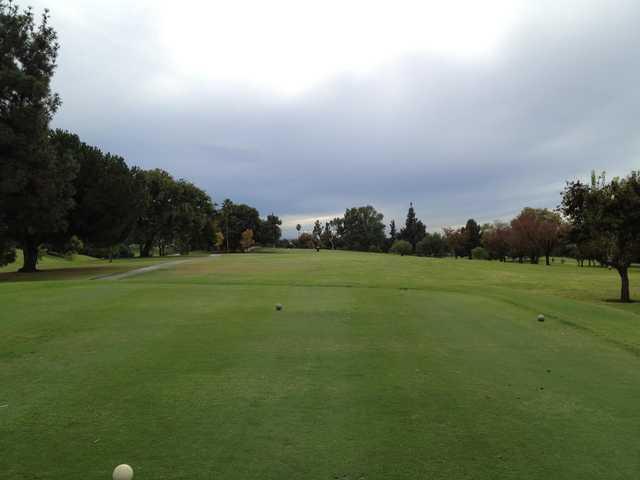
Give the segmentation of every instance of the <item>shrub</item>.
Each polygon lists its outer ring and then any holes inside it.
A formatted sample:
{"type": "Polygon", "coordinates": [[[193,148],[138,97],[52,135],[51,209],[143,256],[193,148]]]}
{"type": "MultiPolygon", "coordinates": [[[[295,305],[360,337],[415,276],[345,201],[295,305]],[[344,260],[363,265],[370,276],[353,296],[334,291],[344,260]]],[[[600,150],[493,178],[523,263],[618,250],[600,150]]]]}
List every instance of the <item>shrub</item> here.
{"type": "Polygon", "coordinates": [[[374,253],[381,253],[382,251],[380,247],[376,245],[371,245],[368,250],[369,252],[374,253]]]}
{"type": "Polygon", "coordinates": [[[413,250],[411,245],[408,241],[402,240],[398,240],[393,243],[390,249],[390,253],[398,254],[402,256],[411,254],[413,250]]]}
{"type": "Polygon", "coordinates": [[[473,249],[472,248],[471,255],[474,260],[488,260],[489,258],[489,254],[487,250],[482,247],[477,247],[473,249]]]}
{"type": "Polygon", "coordinates": [[[415,252],[418,256],[427,256],[431,254],[431,246],[428,238],[426,237],[416,243],[415,252]]]}

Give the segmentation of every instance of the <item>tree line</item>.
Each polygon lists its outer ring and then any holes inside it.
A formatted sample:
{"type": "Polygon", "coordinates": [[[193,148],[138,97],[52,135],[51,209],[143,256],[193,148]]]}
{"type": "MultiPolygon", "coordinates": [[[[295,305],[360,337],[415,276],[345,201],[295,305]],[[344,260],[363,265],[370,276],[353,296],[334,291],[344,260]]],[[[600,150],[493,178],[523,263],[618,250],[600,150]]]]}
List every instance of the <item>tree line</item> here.
{"type": "Polygon", "coordinates": [[[219,210],[206,192],[184,179],[175,179],[167,172],[159,169],[145,170],[129,166],[123,158],[82,142],[78,136],[67,131],[50,129],[50,124],[62,101],[51,89],[59,47],[55,30],[50,26],[48,10],[37,21],[31,9],[22,11],[13,3],[0,0],[0,266],[15,261],[17,247],[22,249],[24,259],[21,271],[34,272],[43,249],[55,254],[79,250],[98,257],[132,256],[129,245],[137,243],[141,257],[174,252],[185,254],[194,249],[217,249],[231,251],[250,248],[256,241],[275,245],[281,236],[279,217],[272,214],[262,220],[254,207],[225,200],[219,210]]]}
{"type": "Polygon", "coordinates": [[[561,204],[555,209],[525,207],[511,222],[497,221],[480,225],[473,219],[469,219],[464,226],[443,228],[441,232],[427,232],[427,226],[417,217],[413,203],[409,207],[404,225],[398,230],[394,220],[389,223],[387,235],[383,215],[371,206],[348,208],[342,217],[335,218],[323,224],[317,219],[311,233],[299,233],[295,246],[303,248],[324,248],[437,257],[451,256],[487,260],[539,263],[543,258],[546,265],[551,265],[554,256],[574,258],[579,266],[591,265],[616,269],[621,279],[620,301],[630,302],[629,269],[634,262],[640,262],[640,172],[634,172],[623,178],[617,178],[607,181],[604,173],[597,175],[593,172],[590,182],[573,181],[567,183],[561,195],[561,204]]]}
{"type": "Polygon", "coordinates": [[[387,236],[383,215],[371,206],[348,208],[344,215],[323,224],[319,221],[315,222],[312,233],[299,234],[297,245],[303,248],[322,248],[395,253],[402,255],[413,255],[439,257],[449,256],[481,259],[508,260],[536,263],[544,256],[548,265],[552,255],[576,251],[578,247],[569,245],[569,226],[558,213],[547,209],[526,208],[509,223],[499,221],[480,225],[473,219],[469,219],[464,226],[457,228],[444,228],[442,232],[427,232],[427,226],[417,217],[414,205],[410,204],[404,224],[399,231],[394,220],[389,223],[387,236]]]}

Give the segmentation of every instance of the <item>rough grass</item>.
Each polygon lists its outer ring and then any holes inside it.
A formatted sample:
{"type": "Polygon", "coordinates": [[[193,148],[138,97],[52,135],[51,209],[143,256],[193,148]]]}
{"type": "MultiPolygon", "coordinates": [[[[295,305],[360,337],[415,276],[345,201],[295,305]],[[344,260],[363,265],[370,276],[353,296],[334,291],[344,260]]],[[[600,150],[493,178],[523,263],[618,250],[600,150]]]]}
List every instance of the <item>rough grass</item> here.
{"type": "Polygon", "coordinates": [[[461,260],[442,260],[340,252],[289,252],[277,255],[229,255],[115,282],[55,281],[0,284],[0,471],[9,478],[104,479],[118,462],[132,463],[138,479],[218,478],[239,479],[383,479],[452,478],[611,479],[635,478],[640,470],[640,312],[638,304],[622,305],[604,301],[617,295],[618,279],[611,271],[563,265],[549,267],[461,260]],[[545,313],[545,323],[535,320],[538,313],[545,313]]]}

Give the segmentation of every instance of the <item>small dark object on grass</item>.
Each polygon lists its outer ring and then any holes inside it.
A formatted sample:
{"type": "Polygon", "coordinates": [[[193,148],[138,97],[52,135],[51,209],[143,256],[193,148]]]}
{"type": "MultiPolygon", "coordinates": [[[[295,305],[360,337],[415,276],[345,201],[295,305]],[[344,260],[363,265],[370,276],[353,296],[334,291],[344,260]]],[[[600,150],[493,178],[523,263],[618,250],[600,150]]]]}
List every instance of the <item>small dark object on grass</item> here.
{"type": "Polygon", "coordinates": [[[539,314],[537,318],[538,321],[540,322],[544,322],[545,320],[545,319],[544,315],[540,314],[539,314]]]}
{"type": "Polygon", "coordinates": [[[283,309],[283,305],[278,303],[278,304],[275,305],[275,307],[277,311],[281,311],[283,309]]]}

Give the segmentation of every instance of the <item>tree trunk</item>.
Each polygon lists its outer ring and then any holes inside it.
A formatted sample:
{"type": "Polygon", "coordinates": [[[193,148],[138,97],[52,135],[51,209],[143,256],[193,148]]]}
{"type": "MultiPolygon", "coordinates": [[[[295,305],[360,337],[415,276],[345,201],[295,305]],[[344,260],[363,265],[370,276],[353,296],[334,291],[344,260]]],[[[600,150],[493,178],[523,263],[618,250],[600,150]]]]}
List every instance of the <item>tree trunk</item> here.
{"type": "Polygon", "coordinates": [[[547,252],[545,256],[546,260],[546,265],[549,266],[550,266],[550,254],[548,253],[547,252]]]}
{"type": "Polygon", "coordinates": [[[32,238],[28,238],[23,244],[23,267],[18,271],[24,273],[31,273],[37,271],[36,267],[38,258],[38,242],[32,238]]]}
{"type": "Polygon", "coordinates": [[[626,303],[631,302],[629,285],[628,266],[623,266],[617,268],[619,274],[621,278],[621,286],[620,301],[626,303]]]}
{"type": "Polygon", "coordinates": [[[151,257],[150,256],[152,246],[152,242],[147,242],[142,244],[141,243],[140,256],[140,257],[145,258],[151,257]]]}

